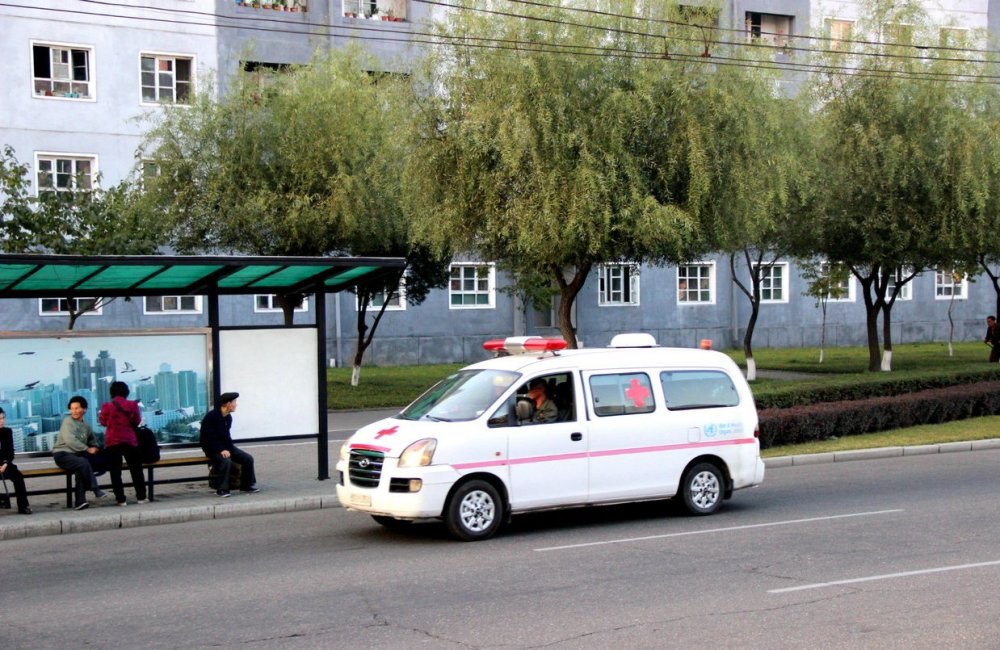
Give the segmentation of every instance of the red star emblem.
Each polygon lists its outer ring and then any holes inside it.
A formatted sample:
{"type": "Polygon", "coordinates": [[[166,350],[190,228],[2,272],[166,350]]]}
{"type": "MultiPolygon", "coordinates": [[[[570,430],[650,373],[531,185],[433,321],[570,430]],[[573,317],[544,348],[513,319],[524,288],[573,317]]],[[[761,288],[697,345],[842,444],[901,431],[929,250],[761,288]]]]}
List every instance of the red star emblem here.
{"type": "Polygon", "coordinates": [[[629,398],[636,407],[640,408],[644,407],[644,401],[650,397],[650,391],[645,386],[641,385],[638,379],[631,379],[630,386],[625,392],[625,396],[629,398]]]}
{"type": "Polygon", "coordinates": [[[391,435],[398,431],[398,426],[394,426],[387,429],[380,430],[375,436],[376,440],[384,436],[391,435]]]}

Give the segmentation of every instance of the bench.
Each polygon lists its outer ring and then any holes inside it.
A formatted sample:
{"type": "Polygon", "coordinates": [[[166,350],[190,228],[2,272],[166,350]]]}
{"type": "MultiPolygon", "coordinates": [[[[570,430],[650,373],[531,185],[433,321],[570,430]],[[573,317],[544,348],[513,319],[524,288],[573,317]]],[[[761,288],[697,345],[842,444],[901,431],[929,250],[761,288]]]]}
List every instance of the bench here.
{"type": "MultiPolygon", "coordinates": [[[[207,472],[195,477],[182,477],[156,478],[155,473],[156,468],[167,468],[203,465],[207,466],[210,462],[205,455],[181,457],[163,457],[158,462],[142,465],[146,471],[147,497],[150,501],[154,501],[154,485],[162,484],[207,480],[207,472]]],[[[27,491],[27,496],[65,493],[67,508],[72,508],[74,495],[73,482],[73,474],[58,467],[27,469],[20,471],[26,480],[35,478],[59,476],[65,477],[66,483],[65,488],[51,488],[27,491]]],[[[133,487],[132,482],[122,482],[125,487],[133,487]]],[[[127,463],[123,463],[123,476],[127,471],[127,463]]]]}

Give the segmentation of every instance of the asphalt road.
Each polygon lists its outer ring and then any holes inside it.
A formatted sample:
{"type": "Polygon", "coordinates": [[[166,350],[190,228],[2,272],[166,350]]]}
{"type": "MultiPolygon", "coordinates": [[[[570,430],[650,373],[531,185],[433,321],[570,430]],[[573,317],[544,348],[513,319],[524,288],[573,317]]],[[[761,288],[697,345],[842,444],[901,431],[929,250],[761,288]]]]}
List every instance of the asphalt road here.
{"type": "Polygon", "coordinates": [[[520,516],[498,537],[482,543],[451,542],[440,524],[416,525],[401,533],[382,529],[365,516],[336,509],[0,542],[0,647],[90,647],[411,648],[685,648],[1000,648],[1000,515],[1000,450],[773,469],[761,488],[738,493],[719,514],[705,518],[683,517],[663,503],[520,516]]]}

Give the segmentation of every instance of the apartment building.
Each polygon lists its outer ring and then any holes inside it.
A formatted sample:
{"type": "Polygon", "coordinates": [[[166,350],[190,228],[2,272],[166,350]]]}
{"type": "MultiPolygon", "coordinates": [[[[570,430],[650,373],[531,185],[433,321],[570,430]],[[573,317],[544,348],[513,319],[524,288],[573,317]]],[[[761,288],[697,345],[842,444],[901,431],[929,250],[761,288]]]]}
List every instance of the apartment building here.
{"type": "MultiPolygon", "coordinates": [[[[316,50],[339,48],[354,38],[378,56],[390,70],[419,55],[419,44],[409,43],[409,35],[431,16],[432,5],[415,0],[25,0],[17,6],[0,7],[0,50],[7,64],[0,69],[0,144],[9,144],[34,173],[34,190],[71,189],[73,184],[113,183],[142,167],[136,155],[146,118],[169,104],[183,104],[193,93],[223,90],[234,71],[307,62],[316,50]]],[[[622,330],[652,333],[661,344],[691,346],[708,337],[720,348],[740,345],[751,308],[734,283],[728,257],[708,256],[681,266],[653,267],[609,262],[594,269],[575,306],[578,337],[584,345],[603,345],[622,330]]],[[[534,310],[503,289],[511,283],[489,260],[455,260],[448,288],[434,291],[421,305],[407,305],[404,290],[391,297],[368,358],[378,364],[468,361],[483,357],[482,340],[509,334],[558,334],[554,309],[534,310]]],[[[905,286],[893,312],[895,342],[947,340],[953,323],[956,341],[981,338],[983,317],[995,310],[996,296],[988,278],[955,279],[948,270],[927,271],[905,286]]],[[[858,3],[828,0],[727,0],[717,18],[728,38],[760,39],[784,47],[799,33],[824,33],[834,38],[850,38],[859,14],[858,3]]],[[[766,273],[755,343],[756,347],[817,346],[823,316],[814,299],[805,295],[807,282],[791,260],[782,260],[766,273]]],[[[78,331],[205,326],[206,316],[200,296],[165,296],[115,301],[77,320],[78,331]]],[[[941,34],[946,41],[969,29],[1000,33],[1000,0],[958,0],[926,3],[933,18],[952,31],[941,34]]],[[[864,308],[854,279],[844,277],[844,297],[830,302],[826,318],[827,345],[864,344],[864,308]]],[[[47,298],[0,309],[0,330],[56,331],[66,329],[68,305],[61,299],[47,298]]],[[[356,330],[357,303],[352,293],[327,296],[328,348],[338,366],[351,360],[356,330]]],[[[282,315],[272,295],[225,297],[220,306],[222,323],[279,325],[282,315]]],[[[313,305],[307,299],[296,319],[313,322],[313,305]]]]}

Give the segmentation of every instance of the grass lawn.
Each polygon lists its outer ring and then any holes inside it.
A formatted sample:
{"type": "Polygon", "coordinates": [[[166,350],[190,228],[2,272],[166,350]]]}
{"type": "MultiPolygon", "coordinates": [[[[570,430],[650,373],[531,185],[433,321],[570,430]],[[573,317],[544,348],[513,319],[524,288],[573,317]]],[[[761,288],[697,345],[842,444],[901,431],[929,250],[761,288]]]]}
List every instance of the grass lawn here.
{"type": "Polygon", "coordinates": [[[362,367],[359,386],[350,386],[352,368],[332,368],[327,370],[328,384],[328,409],[353,409],[399,407],[405,406],[437,382],[463,366],[465,364],[443,364],[435,365],[383,367],[362,367]]]}

